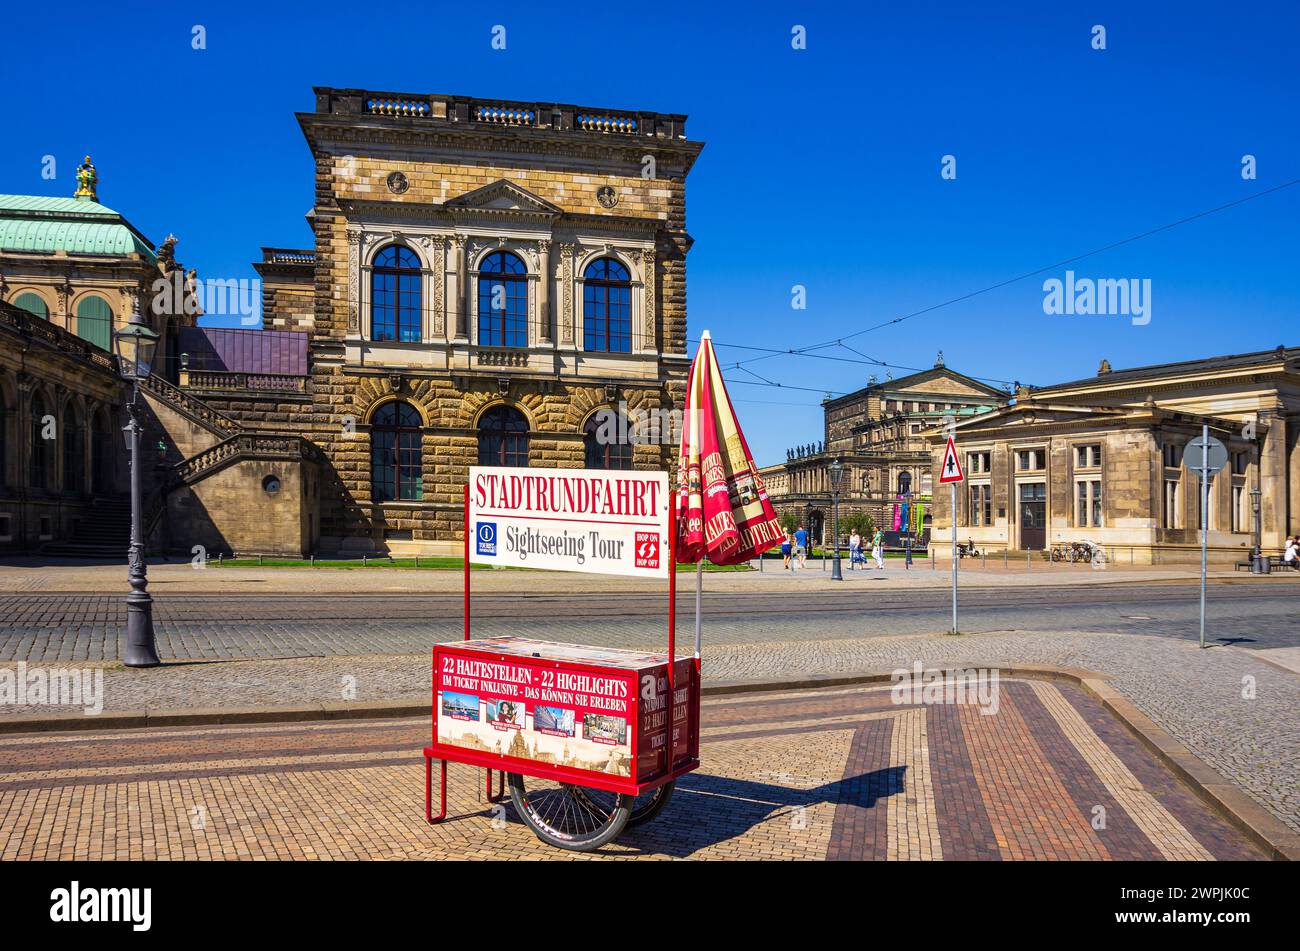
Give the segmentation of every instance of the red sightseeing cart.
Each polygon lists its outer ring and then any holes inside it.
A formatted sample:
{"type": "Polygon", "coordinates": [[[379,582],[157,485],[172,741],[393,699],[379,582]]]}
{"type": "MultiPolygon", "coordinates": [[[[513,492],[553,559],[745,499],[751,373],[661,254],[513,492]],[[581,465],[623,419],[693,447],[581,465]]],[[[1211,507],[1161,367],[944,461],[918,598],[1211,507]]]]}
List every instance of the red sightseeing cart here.
{"type": "Polygon", "coordinates": [[[677,778],[699,766],[699,644],[693,657],[668,664],[675,651],[675,605],[674,536],[666,475],[658,473],[614,473],[585,470],[515,470],[474,467],[464,498],[466,525],[464,584],[464,640],[433,647],[433,737],[426,749],[426,818],[433,824],[446,817],[446,763],[452,761],[485,768],[488,801],[503,799],[506,780],[516,812],[544,842],[581,852],[601,847],[627,827],[650,820],[667,804],[677,778]],[[521,561],[542,567],[668,577],[668,651],[664,654],[549,642],[510,636],[471,640],[471,564],[517,564],[521,561]],[[433,815],[433,760],[440,760],[440,811],[433,815]],[[502,774],[494,795],[492,771],[502,774]]]}
{"type": "Polygon", "coordinates": [[[667,805],[677,779],[700,766],[700,607],[703,558],[725,565],[744,561],[779,542],[780,530],[726,394],[706,331],[688,378],[676,495],[671,495],[666,472],[473,467],[464,494],[464,640],[433,646],[432,743],[426,747],[426,819],[433,824],[445,819],[447,762],[459,762],[485,769],[488,801],[499,802],[508,778],[511,800],[520,817],[544,842],[570,850],[591,851],[613,840],[625,827],[650,820],[667,805]],[[667,579],[667,650],[666,654],[548,642],[512,636],[471,639],[471,564],[525,567],[667,579]],[[678,562],[697,562],[694,658],[675,660],[676,570],[678,562]],[[440,761],[440,812],[433,812],[433,760],[440,761]],[[500,773],[495,795],[492,772],[500,773]]]}

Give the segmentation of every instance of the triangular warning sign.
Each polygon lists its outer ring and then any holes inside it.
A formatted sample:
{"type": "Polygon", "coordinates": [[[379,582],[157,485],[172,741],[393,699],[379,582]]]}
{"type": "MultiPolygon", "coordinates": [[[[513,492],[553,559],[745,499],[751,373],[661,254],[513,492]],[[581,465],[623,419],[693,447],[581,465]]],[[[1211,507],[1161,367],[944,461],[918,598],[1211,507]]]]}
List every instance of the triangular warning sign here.
{"type": "Polygon", "coordinates": [[[948,438],[940,473],[939,483],[950,483],[963,481],[964,477],[953,438],[948,438]]]}

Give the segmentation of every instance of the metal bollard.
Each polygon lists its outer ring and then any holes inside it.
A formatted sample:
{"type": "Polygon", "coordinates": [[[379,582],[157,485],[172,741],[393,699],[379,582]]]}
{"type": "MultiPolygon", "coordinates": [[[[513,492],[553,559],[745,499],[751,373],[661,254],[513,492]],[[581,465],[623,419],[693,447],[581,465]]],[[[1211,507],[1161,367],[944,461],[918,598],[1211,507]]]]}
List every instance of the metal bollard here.
{"type": "Polygon", "coordinates": [[[1026,560],[1027,570],[1030,570],[1032,568],[1031,559],[1031,554],[1027,549],[1026,554],[1026,560]]]}

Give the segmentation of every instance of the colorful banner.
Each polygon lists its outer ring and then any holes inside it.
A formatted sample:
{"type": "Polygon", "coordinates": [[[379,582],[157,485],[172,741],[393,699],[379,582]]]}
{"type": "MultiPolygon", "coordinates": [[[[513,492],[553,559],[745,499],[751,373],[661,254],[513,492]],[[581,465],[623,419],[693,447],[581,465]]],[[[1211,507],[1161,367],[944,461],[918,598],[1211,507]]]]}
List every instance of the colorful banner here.
{"type": "MultiPolygon", "coordinates": [[[[437,743],[483,754],[536,762],[550,769],[574,773],[591,772],[646,781],[667,769],[669,693],[666,655],[644,652],[539,641],[525,638],[507,636],[434,645],[437,743]]],[[[689,754],[691,692],[697,683],[692,661],[678,660],[672,694],[675,761],[689,754]]]]}
{"type": "Polygon", "coordinates": [[[736,417],[706,329],[689,373],[678,471],[679,491],[676,558],[680,563],[694,563],[706,557],[714,563],[724,565],[744,562],[779,543],[783,534],[736,417]]]}

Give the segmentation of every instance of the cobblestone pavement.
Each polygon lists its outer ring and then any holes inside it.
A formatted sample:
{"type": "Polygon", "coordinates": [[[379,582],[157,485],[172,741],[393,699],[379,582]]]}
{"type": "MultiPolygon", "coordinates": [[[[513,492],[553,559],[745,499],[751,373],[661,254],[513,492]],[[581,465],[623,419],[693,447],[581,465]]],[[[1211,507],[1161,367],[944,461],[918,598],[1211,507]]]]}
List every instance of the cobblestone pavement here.
{"type": "MultiPolygon", "coordinates": [[[[459,594],[231,595],[222,594],[160,595],[154,607],[160,655],[169,660],[421,652],[432,642],[457,638],[463,629],[459,594]]],[[[948,629],[951,605],[944,592],[847,591],[834,592],[748,593],[716,592],[704,599],[709,644],[731,644],[926,633],[948,629]]],[[[970,590],[961,594],[961,624],[964,632],[1089,629],[1196,639],[1198,588],[1193,585],[1146,584],[1102,587],[1050,586],[1033,589],[970,590]]],[[[662,645],[666,628],[664,595],[628,593],[594,598],[590,589],[583,598],[562,594],[484,594],[473,602],[475,635],[515,634],[553,640],[589,642],[596,627],[603,644],[640,649],[662,645]]],[[[124,651],[125,609],[121,596],[102,594],[0,594],[0,662],[113,661],[124,651]]],[[[1217,642],[1272,649],[1300,646],[1300,626],[1295,623],[1296,587],[1245,583],[1214,585],[1208,597],[1208,637],[1217,642]]],[[[694,594],[685,594],[678,603],[682,629],[686,628],[694,594]]]]}
{"type": "MultiPolygon", "coordinates": [[[[787,680],[810,676],[879,673],[922,663],[992,667],[1037,664],[1085,668],[1109,676],[1114,687],[1195,754],[1300,833],[1300,677],[1264,662],[1261,653],[1217,646],[1204,651],[1184,640],[1163,637],[1077,632],[1029,632],[952,636],[937,635],[776,641],[760,644],[716,644],[706,639],[703,668],[706,682],[787,680]]],[[[171,664],[152,670],[106,669],[104,710],[113,711],[193,707],[222,708],[382,701],[427,702],[432,692],[429,654],[348,656],[171,664]]],[[[10,716],[85,715],[77,708],[28,705],[7,707],[10,716]]],[[[602,633],[589,632],[588,642],[614,645],[602,633]]]]}
{"type": "MultiPolygon", "coordinates": [[[[749,859],[1258,859],[1263,855],[1187,790],[1094,700],[1072,684],[1006,680],[986,705],[893,703],[889,688],[843,688],[708,698],[703,702],[701,769],[683,778],[666,809],[654,822],[628,831],[594,857],[749,859]]],[[[422,816],[424,721],[408,720],[30,735],[0,738],[0,859],[114,859],[585,858],[540,844],[514,815],[513,806],[484,803],[481,771],[450,766],[448,822],[429,827],[422,816]]]]}

